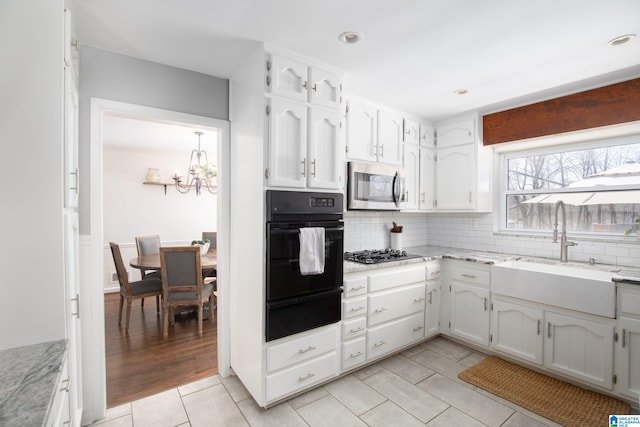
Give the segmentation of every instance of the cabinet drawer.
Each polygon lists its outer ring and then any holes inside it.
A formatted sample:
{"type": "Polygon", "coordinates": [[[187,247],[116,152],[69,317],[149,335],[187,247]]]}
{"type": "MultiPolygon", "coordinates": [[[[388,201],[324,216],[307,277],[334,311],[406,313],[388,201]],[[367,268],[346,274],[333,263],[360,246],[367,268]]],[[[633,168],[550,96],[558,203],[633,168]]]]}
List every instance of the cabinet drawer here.
{"type": "Polygon", "coordinates": [[[366,317],[360,317],[350,320],[344,321],[342,325],[342,340],[346,340],[360,336],[364,335],[366,331],[366,317]]]}
{"type": "Polygon", "coordinates": [[[426,265],[426,280],[438,279],[441,275],[441,266],[440,262],[433,262],[426,265]]]}
{"type": "Polygon", "coordinates": [[[282,343],[272,345],[267,348],[267,369],[269,372],[277,370],[287,366],[307,360],[327,352],[336,350],[337,342],[337,327],[332,327],[320,332],[282,343]]]}
{"type": "Polygon", "coordinates": [[[348,298],[360,295],[366,294],[367,290],[367,276],[355,278],[345,278],[343,283],[344,293],[345,298],[348,298]]]}
{"type": "Polygon", "coordinates": [[[424,337],[424,316],[422,312],[372,328],[367,331],[367,360],[374,358],[393,351],[403,346],[420,339],[424,337]]]}
{"type": "Polygon", "coordinates": [[[423,311],[425,306],[425,283],[399,288],[377,293],[368,297],[367,307],[368,311],[369,326],[371,326],[410,314],[423,311]]]}
{"type": "Polygon", "coordinates": [[[618,297],[620,312],[620,314],[626,314],[640,316],[640,290],[636,291],[636,290],[618,288],[618,297]]]}
{"type": "Polygon", "coordinates": [[[308,361],[275,374],[267,375],[266,380],[266,400],[270,401],[300,390],[312,385],[318,382],[332,377],[337,374],[337,352],[332,352],[322,356],[308,361]]]}
{"type": "Polygon", "coordinates": [[[451,265],[451,280],[462,281],[485,286],[490,286],[490,271],[478,269],[460,265],[451,265]]]}
{"type": "Polygon", "coordinates": [[[343,301],[343,314],[342,318],[345,319],[367,314],[367,297],[361,297],[359,298],[351,299],[343,301]]]}
{"type": "Polygon", "coordinates": [[[371,274],[368,277],[368,288],[369,292],[379,291],[395,287],[424,281],[426,277],[425,264],[421,264],[417,267],[404,267],[387,269],[383,272],[371,274]]]}
{"type": "Polygon", "coordinates": [[[342,344],[342,368],[347,369],[353,367],[362,363],[366,361],[366,340],[364,336],[362,337],[342,344]]]}

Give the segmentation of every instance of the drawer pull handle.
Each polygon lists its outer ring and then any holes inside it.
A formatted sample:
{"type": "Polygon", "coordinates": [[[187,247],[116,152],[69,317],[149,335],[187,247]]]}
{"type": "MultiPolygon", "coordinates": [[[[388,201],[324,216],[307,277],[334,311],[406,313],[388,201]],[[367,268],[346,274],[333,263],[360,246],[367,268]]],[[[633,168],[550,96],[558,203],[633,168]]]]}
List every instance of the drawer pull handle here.
{"type": "Polygon", "coordinates": [[[361,285],[362,286],[354,287],[350,288],[350,291],[357,291],[363,289],[365,289],[365,286],[361,285]]]}
{"type": "Polygon", "coordinates": [[[356,352],[358,353],[352,353],[350,354],[350,358],[356,358],[363,355],[364,353],[360,351],[356,352]]]}
{"type": "Polygon", "coordinates": [[[65,392],[69,392],[70,390],[70,379],[66,379],[62,381],[62,388],[59,390],[65,392]]]}
{"type": "Polygon", "coordinates": [[[303,377],[299,377],[298,380],[300,382],[304,381],[311,378],[315,376],[316,375],[312,373],[308,373],[307,375],[303,377]]]}
{"type": "Polygon", "coordinates": [[[422,326],[417,326],[419,327],[414,327],[413,330],[415,332],[419,331],[425,328],[422,326]]]}
{"type": "Polygon", "coordinates": [[[475,275],[467,274],[462,274],[462,278],[463,277],[471,279],[475,279],[476,277],[475,275]]]}
{"type": "Polygon", "coordinates": [[[431,292],[428,292],[428,303],[431,304],[432,304],[432,297],[433,291],[429,291],[431,292]]]}
{"type": "Polygon", "coordinates": [[[381,307],[383,308],[379,308],[374,311],[377,313],[383,312],[388,310],[387,308],[381,307]]]}
{"type": "Polygon", "coordinates": [[[626,330],[624,329],[622,329],[622,344],[621,342],[622,348],[625,348],[626,344],[626,330]]]}
{"type": "Polygon", "coordinates": [[[300,349],[299,352],[301,354],[303,354],[316,349],[316,347],[312,346],[310,346],[305,349],[300,349]]]}
{"type": "Polygon", "coordinates": [[[414,302],[420,302],[425,300],[425,298],[423,297],[419,297],[421,298],[414,299],[414,302]]]}
{"type": "Polygon", "coordinates": [[[363,310],[367,307],[361,306],[352,308],[351,309],[350,311],[355,312],[362,310],[363,310]]]}
{"type": "Polygon", "coordinates": [[[537,321],[537,335],[540,335],[541,333],[541,321],[539,318],[537,321]]]}
{"type": "Polygon", "coordinates": [[[359,327],[355,329],[350,329],[350,333],[356,333],[361,331],[365,329],[363,327],[359,327]]]}
{"type": "Polygon", "coordinates": [[[376,343],[374,343],[374,345],[375,347],[379,347],[385,345],[386,343],[386,341],[380,341],[376,343]]]}
{"type": "Polygon", "coordinates": [[[488,300],[485,296],[484,301],[484,311],[487,311],[488,305],[487,306],[488,300]]]}
{"type": "Polygon", "coordinates": [[[552,326],[551,322],[548,322],[548,338],[551,338],[551,332],[552,326]]]}

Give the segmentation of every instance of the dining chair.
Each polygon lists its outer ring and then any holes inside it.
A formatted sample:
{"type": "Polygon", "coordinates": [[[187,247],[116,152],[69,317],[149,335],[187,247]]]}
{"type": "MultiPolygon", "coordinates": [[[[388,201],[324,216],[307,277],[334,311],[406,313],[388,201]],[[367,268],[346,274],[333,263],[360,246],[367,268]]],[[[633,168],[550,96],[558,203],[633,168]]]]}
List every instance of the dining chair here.
{"type": "MultiPolygon", "coordinates": [[[[135,239],[138,256],[151,255],[155,254],[159,254],[160,244],[161,246],[159,235],[150,235],[146,236],[136,236],[135,239]]],[[[150,270],[140,269],[141,279],[152,278],[161,279],[160,272],[159,270],[150,270]]],[[[144,299],[143,297],[140,304],[144,307],[144,299]]]]}
{"type": "MultiPolygon", "coordinates": [[[[217,232],[202,232],[202,240],[209,239],[210,243],[209,249],[217,249],[217,232]]],[[[217,269],[212,269],[203,271],[203,278],[207,279],[208,278],[217,278],[217,269]]],[[[211,281],[214,285],[215,288],[215,282],[211,281]]]]}
{"type": "Polygon", "coordinates": [[[203,307],[206,301],[211,315],[213,314],[211,302],[214,289],[213,284],[204,284],[201,269],[200,247],[196,246],[177,246],[160,248],[160,254],[163,298],[163,338],[167,340],[169,321],[173,323],[175,307],[186,306],[197,306],[198,312],[198,336],[202,337],[203,307]]]}
{"type": "Polygon", "coordinates": [[[139,281],[129,282],[128,275],[123,262],[119,245],[113,242],[109,242],[120,287],[120,299],[118,324],[121,325],[123,306],[125,299],[127,303],[126,316],[125,331],[128,332],[130,317],[131,307],[133,299],[141,299],[154,296],[156,297],[156,304],[158,314],[160,307],[159,298],[162,294],[162,281],[157,278],[145,278],[139,281]]]}

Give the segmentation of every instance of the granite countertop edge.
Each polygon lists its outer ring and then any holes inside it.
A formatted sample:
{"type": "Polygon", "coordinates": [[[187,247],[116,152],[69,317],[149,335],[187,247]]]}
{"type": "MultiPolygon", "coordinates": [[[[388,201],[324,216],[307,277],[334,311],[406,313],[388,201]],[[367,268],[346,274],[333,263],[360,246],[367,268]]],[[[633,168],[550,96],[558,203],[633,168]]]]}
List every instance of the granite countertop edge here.
{"type": "Polygon", "coordinates": [[[65,358],[68,344],[66,339],[36,344],[8,349],[0,351],[0,425],[5,427],[20,426],[40,426],[45,424],[55,393],[55,387],[59,379],[65,358]]]}

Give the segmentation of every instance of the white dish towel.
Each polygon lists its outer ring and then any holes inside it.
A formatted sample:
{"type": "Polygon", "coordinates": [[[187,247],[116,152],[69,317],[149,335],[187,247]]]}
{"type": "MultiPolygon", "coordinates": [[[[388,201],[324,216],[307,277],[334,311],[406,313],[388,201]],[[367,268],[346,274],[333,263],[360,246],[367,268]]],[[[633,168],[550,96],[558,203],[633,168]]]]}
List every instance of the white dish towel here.
{"type": "Polygon", "coordinates": [[[325,251],[325,229],[321,227],[308,227],[299,229],[300,248],[299,259],[300,270],[302,275],[315,275],[324,273],[325,251]]]}

